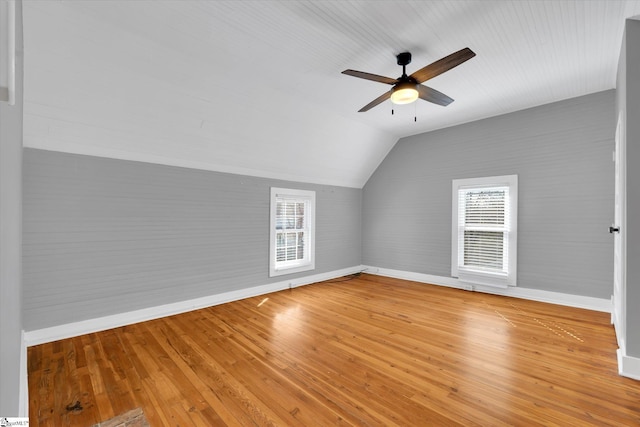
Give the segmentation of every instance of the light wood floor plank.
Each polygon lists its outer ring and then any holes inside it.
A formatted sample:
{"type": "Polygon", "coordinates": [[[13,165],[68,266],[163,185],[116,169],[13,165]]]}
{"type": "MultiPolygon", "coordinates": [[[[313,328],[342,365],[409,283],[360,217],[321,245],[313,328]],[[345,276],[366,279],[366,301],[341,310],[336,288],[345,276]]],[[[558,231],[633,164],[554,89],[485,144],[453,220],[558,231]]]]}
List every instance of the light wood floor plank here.
{"type": "Polygon", "coordinates": [[[152,426],[309,426],[314,425],[429,426],[640,426],[640,382],[617,375],[615,335],[608,314],[541,303],[470,292],[363,274],[358,277],[320,283],[30,348],[28,352],[30,426],[89,426],[140,406],[152,426]],[[81,409],[67,410],[79,401],[81,409]]]}

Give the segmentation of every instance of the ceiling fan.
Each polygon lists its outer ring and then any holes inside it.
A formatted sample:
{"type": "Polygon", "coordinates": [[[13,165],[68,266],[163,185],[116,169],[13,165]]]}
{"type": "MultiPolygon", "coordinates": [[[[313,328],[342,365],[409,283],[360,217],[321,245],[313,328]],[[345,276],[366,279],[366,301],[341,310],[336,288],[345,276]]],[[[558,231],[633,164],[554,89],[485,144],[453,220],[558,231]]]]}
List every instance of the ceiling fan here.
{"type": "Polygon", "coordinates": [[[403,67],[403,75],[396,79],[369,73],[348,69],[342,72],[343,74],[387,84],[392,86],[391,90],[380,96],[359,110],[359,112],[365,112],[390,98],[394,104],[407,104],[413,102],[419,98],[439,105],[446,106],[451,103],[453,99],[438,91],[422,84],[422,83],[443,73],[474,57],[475,53],[470,48],[464,48],[424,67],[408,76],[406,72],[406,67],[411,61],[411,52],[404,52],[397,55],[397,64],[403,67]]]}

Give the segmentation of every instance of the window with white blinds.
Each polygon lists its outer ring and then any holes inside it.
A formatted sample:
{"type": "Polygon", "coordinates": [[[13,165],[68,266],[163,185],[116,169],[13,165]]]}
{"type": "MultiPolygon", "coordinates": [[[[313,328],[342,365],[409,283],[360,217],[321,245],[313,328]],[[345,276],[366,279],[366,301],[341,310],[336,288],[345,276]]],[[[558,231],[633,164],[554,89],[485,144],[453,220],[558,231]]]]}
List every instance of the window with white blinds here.
{"type": "Polygon", "coordinates": [[[452,276],[467,282],[498,286],[514,286],[516,275],[517,227],[517,175],[453,180],[452,276]]]}
{"type": "Polygon", "coordinates": [[[270,238],[271,242],[270,259],[270,276],[275,276],[314,269],[315,199],[315,192],[311,191],[279,188],[271,188],[270,238]]]}

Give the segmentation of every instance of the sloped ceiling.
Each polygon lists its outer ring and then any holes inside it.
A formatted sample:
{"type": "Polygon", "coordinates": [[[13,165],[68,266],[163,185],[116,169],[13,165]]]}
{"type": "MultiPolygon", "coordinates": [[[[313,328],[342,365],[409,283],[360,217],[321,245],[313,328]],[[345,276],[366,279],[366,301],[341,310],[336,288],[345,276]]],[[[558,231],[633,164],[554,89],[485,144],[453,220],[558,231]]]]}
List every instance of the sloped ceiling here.
{"type": "Polygon", "coordinates": [[[23,1],[25,67],[24,146],[44,149],[143,161],[299,181],[361,188],[399,138],[589,93],[614,88],[625,18],[640,14],[640,1],[176,1],[23,1]],[[390,87],[340,74],[347,67],[396,78],[402,73],[394,55],[404,51],[413,52],[413,62],[406,68],[409,73],[466,46],[478,56],[427,83],[456,100],[446,108],[422,101],[392,110],[388,101],[363,114],[356,112],[390,87]]]}

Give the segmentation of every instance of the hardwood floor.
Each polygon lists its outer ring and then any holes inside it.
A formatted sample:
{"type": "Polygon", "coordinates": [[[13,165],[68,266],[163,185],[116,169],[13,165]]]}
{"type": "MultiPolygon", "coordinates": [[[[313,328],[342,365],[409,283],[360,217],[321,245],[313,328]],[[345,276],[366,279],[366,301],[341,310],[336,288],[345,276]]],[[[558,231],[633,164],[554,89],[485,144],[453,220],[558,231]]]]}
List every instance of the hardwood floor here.
{"type": "Polygon", "coordinates": [[[328,426],[332,425],[401,426],[588,426],[640,426],[640,382],[617,376],[615,337],[609,314],[464,291],[362,274],[351,280],[320,283],[217,306],[188,313],[32,347],[28,350],[30,426],[90,426],[138,407],[142,408],[151,426],[328,426]]]}

